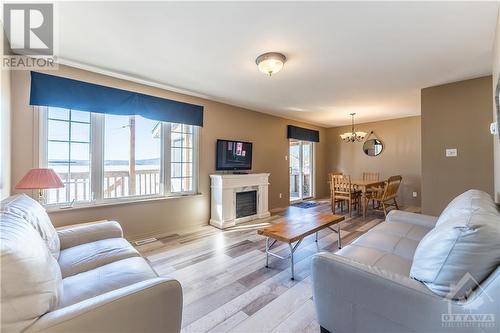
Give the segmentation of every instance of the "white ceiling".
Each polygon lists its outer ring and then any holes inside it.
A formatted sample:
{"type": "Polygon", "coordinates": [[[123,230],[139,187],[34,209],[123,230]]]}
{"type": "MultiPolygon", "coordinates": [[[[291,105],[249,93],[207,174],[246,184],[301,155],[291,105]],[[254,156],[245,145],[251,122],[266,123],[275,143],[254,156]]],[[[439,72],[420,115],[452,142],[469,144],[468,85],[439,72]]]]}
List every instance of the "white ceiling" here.
{"type": "Polygon", "coordinates": [[[324,2],[318,3],[278,2],[229,3],[89,2],[66,2],[58,4],[59,36],[59,55],[61,59],[153,81],[231,104],[325,126],[343,125],[350,122],[349,112],[357,112],[357,122],[365,122],[420,114],[420,88],[490,74],[492,66],[492,49],[499,2],[324,2]],[[257,55],[269,51],[283,52],[288,59],[283,71],[270,78],[259,72],[254,62],[257,55]]]}

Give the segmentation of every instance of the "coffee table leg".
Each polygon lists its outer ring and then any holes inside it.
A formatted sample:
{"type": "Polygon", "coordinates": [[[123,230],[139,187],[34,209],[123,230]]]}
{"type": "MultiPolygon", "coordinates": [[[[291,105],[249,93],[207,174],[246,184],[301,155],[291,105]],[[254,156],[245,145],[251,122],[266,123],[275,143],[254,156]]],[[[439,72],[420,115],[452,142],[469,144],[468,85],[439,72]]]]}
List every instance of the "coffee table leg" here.
{"type": "Polygon", "coordinates": [[[336,230],[330,226],[328,228],[334,232],[337,233],[338,237],[338,249],[341,249],[342,248],[341,241],[341,232],[340,223],[338,226],[338,230],[336,230]]]}
{"type": "Polygon", "coordinates": [[[340,249],[342,248],[341,241],[341,232],[340,223],[338,226],[338,232],[337,230],[338,238],[338,248],[340,249]]]}
{"type": "Polygon", "coordinates": [[[294,280],[294,253],[299,246],[301,244],[302,240],[300,240],[294,245],[293,246],[290,242],[289,245],[290,249],[291,253],[290,252],[291,268],[291,280],[294,280]]]}
{"type": "Polygon", "coordinates": [[[269,237],[266,237],[266,263],[265,267],[268,268],[269,250],[269,237]]]}
{"type": "Polygon", "coordinates": [[[294,248],[291,243],[289,245],[291,253],[290,255],[291,261],[291,280],[294,280],[294,248]]]}

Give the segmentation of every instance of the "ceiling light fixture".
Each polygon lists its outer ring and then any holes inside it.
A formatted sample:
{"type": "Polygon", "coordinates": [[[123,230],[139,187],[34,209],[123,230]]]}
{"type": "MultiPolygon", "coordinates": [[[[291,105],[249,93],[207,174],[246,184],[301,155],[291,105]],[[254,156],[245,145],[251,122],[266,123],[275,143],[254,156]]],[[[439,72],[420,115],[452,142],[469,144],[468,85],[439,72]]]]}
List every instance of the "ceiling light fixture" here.
{"type": "Polygon", "coordinates": [[[284,63],[286,62],[286,58],[283,54],[275,52],[269,52],[261,55],[256,58],[256,63],[260,71],[265,74],[271,76],[276,73],[280,71],[283,67],[284,63]]]}
{"type": "Polygon", "coordinates": [[[343,134],[340,135],[341,139],[346,142],[359,142],[363,141],[367,134],[366,132],[358,131],[356,132],[354,128],[354,117],[355,113],[351,113],[352,121],[352,123],[351,132],[347,132],[343,134]]]}

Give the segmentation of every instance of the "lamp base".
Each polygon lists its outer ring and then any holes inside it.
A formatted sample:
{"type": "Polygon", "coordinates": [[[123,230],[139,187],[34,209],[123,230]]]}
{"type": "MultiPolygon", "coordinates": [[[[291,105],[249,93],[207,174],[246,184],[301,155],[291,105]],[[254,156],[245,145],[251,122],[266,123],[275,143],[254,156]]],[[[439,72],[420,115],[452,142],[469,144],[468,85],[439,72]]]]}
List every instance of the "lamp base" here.
{"type": "Polygon", "coordinates": [[[42,205],[46,204],[45,203],[45,198],[44,193],[42,189],[39,189],[38,192],[38,202],[42,205]]]}

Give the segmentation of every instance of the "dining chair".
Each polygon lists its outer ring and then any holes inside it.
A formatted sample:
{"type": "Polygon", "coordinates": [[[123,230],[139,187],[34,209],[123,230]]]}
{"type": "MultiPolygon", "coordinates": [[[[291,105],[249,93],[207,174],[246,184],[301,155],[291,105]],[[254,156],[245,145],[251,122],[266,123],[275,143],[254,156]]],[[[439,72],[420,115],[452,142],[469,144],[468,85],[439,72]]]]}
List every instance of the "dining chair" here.
{"type": "Polygon", "coordinates": [[[376,172],[363,172],[363,181],[379,181],[380,179],[380,173],[376,172]]]}
{"type": "MultiPolygon", "coordinates": [[[[380,173],[378,172],[363,172],[362,177],[363,175],[363,181],[371,181],[378,182],[380,179],[380,173]]],[[[367,188],[366,190],[367,196],[366,194],[365,199],[369,196],[373,196],[373,192],[379,191],[382,189],[380,188],[367,188]]],[[[375,210],[375,202],[372,198],[372,206],[375,210]]],[[[365,200],[364,204],[366,208],[369,201],[370,200],[365,200]]]]}
{"type": "MultiPolygon", "coordinates": [[[[383,191],[373,192],[372,198],[379,203],[379,207],[381,204],[385,216],[387,216],[388,210],[389,207],[393,206],[397,209],[399,209],[396,198],[398,190],[402,181],[402,177],[399,175],[395,176],[391,176],[385,183],[383,191]]],[[[366,213],[367,206],[365,203],[365,215],[366,213]]]]}
{"type": "MultiPolygon", "coordinates": [[[[330,186],[330,191],[332,191],[332,176],[337,175],[343,175],[343,173],[338,171],[333,171],[329,173],[328,174],[328,182],[330,186]]],[[[342,202],[338,201],[340,202],[337,202],[337,208],[339,208],[342,202]]],[[[332,192],[330,196],[331,200],[332,200],[333,197],[332,192]]],[[[333,200],[331,203],[333,208],[333,200]]]]}
{"type": "Polygon", "coordinates": [[[335,207],[337,203],[341,203],[341,212],[343,212],[343,203],[347,202],[348,206],[349,216],[352,217],[352,210],[353,206],[359,210],[360,202],[360,198],[361,192],[353,188],[351,181],[351,177],[347,175],[337,175],[331,174],[330,177],[331,203],[332,212],[335,213],[335,207]]]}

